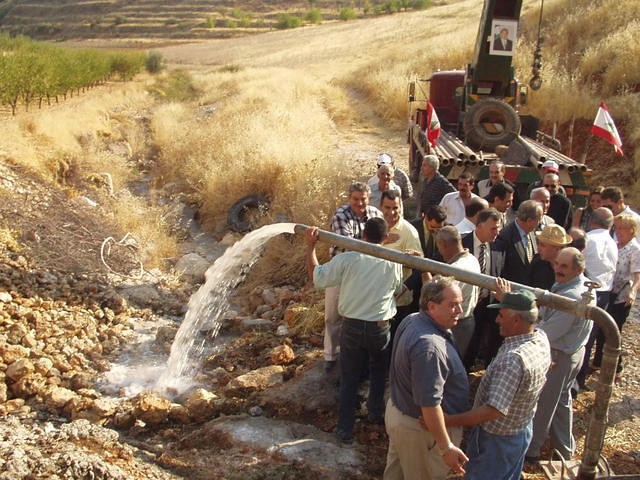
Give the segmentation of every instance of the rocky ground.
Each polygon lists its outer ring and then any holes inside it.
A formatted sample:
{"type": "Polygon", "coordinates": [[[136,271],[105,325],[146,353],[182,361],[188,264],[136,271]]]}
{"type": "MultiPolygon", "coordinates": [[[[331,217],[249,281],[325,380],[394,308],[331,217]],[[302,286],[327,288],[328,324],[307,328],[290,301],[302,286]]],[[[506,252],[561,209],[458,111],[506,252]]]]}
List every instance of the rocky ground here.
{"type": "MultiPolygon", "coordinates": [[[[0,398],[0,479],[208,479],[379,478],[384,467],[387,442],[383,426],[368,424],[364,410],[356,426],[356,442],[350,446],[339,445],[330,434],[336,423],[337,376],[323,373],[321,356],[323,296],[308,287],[286,285],[239,288],[222,320],[221,334],[226,346],[215,348],[206,328],[198,333],[211,348],[196,379],[197,385],[180,394],[156,394],[143,384],[135,391],[109,379],[118,366],[134,367],[156,358],[161,369],[191,296],[204,279],[205,269],[241,236],[230,233],[219,241],[198,229],[194,210],[169,188],[154,195],[170,207],[175,228],[182,231],[182,252],[174,261],[175,272],[140,269],[135,249],[115,249],[106,260],[100,253],[104,239],[123,236],[109,222],[107,193],[81,184],[73,196],[44,183],[2,158],[0,164],[0,398]]],[[[640,323],[637,309],[632,312],[623,336],[625,370],[614,387],[608,432],[603,452],[618,475],[640,472],[640,359],[640,323]]],[[[575,402],[579,452],[595,394],[583,392],[575,402]]],[[[150,183],[142,177],[131,193],[145,195],[150,183]]],[[[527,478],[543,478],[539,468],[526,473],[527,478]]]]}

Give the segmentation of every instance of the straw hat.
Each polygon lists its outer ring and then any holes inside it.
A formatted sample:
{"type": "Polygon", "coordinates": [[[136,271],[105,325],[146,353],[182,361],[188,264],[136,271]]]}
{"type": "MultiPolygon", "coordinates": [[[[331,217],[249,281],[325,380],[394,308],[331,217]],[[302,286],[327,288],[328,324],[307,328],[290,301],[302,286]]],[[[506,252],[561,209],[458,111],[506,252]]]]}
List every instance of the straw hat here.
{"type": "Polygon", "coordinates": [[[541,231],[536,233],[537,238],[541,241],[547,244],[560,247],[569,245],[573,240],[571,236],[567,235],[565,230],[561,225],[552,224],[547,226],[541,231]]]}

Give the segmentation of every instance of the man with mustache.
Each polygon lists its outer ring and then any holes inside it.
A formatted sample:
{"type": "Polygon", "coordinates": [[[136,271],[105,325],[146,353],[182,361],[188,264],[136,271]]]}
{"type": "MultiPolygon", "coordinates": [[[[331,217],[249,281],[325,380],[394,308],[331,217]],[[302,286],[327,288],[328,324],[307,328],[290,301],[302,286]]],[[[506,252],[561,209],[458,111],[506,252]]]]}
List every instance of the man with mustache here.
{"type": "MultiPolygon", "coordinates": [[[[528,463],[539,460],[540,450],[547,437],[550,436],[550,446],[552,450],[557,450],[565,460],[570,460],[575,450],[575,441],[572,434],[572,400],[570,389],[580,369],[584,354],[584,347],[589,337],[593,322],[570,313],[555,310],[549,307],[541,307],[539,328],[546,333],[551,347],[553,365],[548,374],[546,382],[539,399],[533,423],[533,437],[525,458],[528,463]]],[[[587,288],[584,284],[588,279],[584,276],[585,262],[583,254],[571,246],[561,250],[554,263],[554,269],[556,282],[549,291],[579,301],[587,288]]]]}

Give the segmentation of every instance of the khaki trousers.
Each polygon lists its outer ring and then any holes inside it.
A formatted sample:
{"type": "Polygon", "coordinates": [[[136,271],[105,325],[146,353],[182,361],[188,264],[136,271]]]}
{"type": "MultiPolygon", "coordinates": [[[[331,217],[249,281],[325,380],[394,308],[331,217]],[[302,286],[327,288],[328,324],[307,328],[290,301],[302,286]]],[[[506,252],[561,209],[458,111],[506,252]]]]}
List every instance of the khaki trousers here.
{"type": "MultiPolygon", "coordinates": [[[[399,411],[389,399],[386,406],[385,419],[386,430],[389,437],[389,447],[383,480],[445,480],[449,470],[440,453],[432,434],[421,427],[418,420],[399,411]]],[[[462,437],[462,427],[449,427],[448,431],[451,441],[459,447],[462,437]]]]}
{"type": "Polygon", "coordinates": [[[325,288],[325,323],[323,344],[324,348],[324,359],[327,361],[335,361],[338,357],[340,342],[340,337],[342,322],[342,318],[338,312],[338,306],[340,286],[325,288]]]}

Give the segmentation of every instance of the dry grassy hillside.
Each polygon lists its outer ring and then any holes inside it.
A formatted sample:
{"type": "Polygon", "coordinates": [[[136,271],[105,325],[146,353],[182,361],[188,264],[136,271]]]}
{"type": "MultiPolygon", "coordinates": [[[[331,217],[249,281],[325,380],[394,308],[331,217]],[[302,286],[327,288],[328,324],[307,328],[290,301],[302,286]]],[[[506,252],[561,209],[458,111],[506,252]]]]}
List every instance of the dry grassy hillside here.
{"type": "MultiPolygon", "coordinates": [[[[141,125],[119,114],[118,134],[133,143],[158,186],[176,182],[199,209],[201,219],[212,231],[223,232],[228,207],[240,196],[258,192],[272,199],[272,214],[282,214],[296,222],[325,225],[349,179],[371,173],[372,165],[367,159],[363,171],[352,170],[360,158],[369,159],[382,150],[392,151],[401,163],[405,161],[404,130],[407,118],[406,83],[409,79],[428,77],[435,69],[461,68],[470,57],[482,4],[476,0],[462,0],[422,11],[375,17],[364,21],[327,23],[311,28],[288,30],[231,40],[215,40],[161,49],[171,68],[159,78],[137,82],[140,98],[135,100],[149,122],[141,125]],[[145,88],[154,95],[144,96],[145,88]]],[[[574,150],[578,155],[600,99],[606,99],[623,135],[627,157],[615,160],[610,148],[597,139],[591,142],[589,161],[599,181],[621,183],[631,193],[636,177],[631,165],[640,126],[637,106],[639,94],[626,52],[611,50],[608,61],[595,61],[634,32],[638,2],[617,2],[615,10],[604,0],[584,14],[581,1],[547,0],[544,29],[563,32],[555,37],[547,35],[543,89],[531,95],[530,109],[549,125],[556,120],[566,141],[567,124],[575,123],[574,150]],[[571,44],[581,49],[570,76],[562,63],[571,44]],[[594,27],[596,17],[609,33],[603,41],[601,30],[594,27]],[[585,32],[578,42],[570,43],[572,32],[585,32]],[[593,67],[602,64],[596,76],[593,67]]],[[[131,165],[110,161],[78,144],[84,130],[93,135],[101,128],[92,121],[80,124],[64,122],[65,106],[57,116],[37,115],[11,122],[4,139],[13,158],[43,172],[50,172],[51,156],[73,153],[88,171],[112,171],[115,180],[133,174],[131,165]]],[[[516,61],[522,77],[527,78],[539,4],[532,0],[524,2],[521,40],[516,61]]],[[[300,265],[298,255],[287,255],[293,269],[300,265]]]]}
{"type": "Polygon", "coordinates": [[[282,15],[296,16],[286,27],[292,27],[342,19],[386,14],[391,12],[425,7],[430,2],[423,0],[360,0],[356,2],[336,2],[328,0],[295,0],[291,1],[273,0],[260,2],[253,0],[96,0],[89,1],[72,0],[0,0],[0,30],[29,35],[44,39],[93,38],[125,39],[141,42],[157,39],[214,38],[231,38],[263,32],[276,28],[283,28],[282,15]]]}

